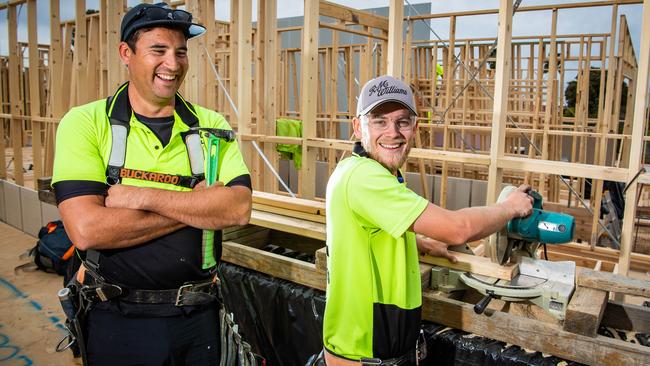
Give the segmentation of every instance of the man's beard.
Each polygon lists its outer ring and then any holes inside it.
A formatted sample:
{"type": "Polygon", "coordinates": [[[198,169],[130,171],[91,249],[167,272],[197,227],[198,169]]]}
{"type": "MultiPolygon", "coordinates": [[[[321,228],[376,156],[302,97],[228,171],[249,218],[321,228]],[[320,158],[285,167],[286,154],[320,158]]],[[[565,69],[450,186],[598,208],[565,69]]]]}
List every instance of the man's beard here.
{"type": "Polygon", "coordinates": [[[378,162],[388,170],[392,172],[395,172],[401,168],[407,160],[411,149],[411,145],[406,141],[407,147],[404,153],[398,162],[395,166],[390,166],[385,163],[379,159],[374,150],[370,142],[370,138],[368,130],[367,131],[368,125],[362,127],[362,135],[361,142],[362,146],[368,154],[369,157],[378,162]]]}

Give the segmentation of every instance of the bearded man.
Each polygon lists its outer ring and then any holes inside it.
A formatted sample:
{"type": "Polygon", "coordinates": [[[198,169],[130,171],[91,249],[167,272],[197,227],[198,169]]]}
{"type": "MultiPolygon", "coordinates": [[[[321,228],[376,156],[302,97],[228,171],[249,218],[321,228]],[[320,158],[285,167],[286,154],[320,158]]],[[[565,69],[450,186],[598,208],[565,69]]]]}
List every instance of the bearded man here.
{"type": "Polygon", "coordinates": [[[352,156],[341,161],[331,176],[327,186],[326,199],[327,226],[328,276],[327,298],[324,321],[324,358],[327,365],[414,365],[419,361],[418,342],[420,331],[422,297],[418,251],[455,260],[447,249],[449,245],[458,245],[485,237],[499,230],[512,218],[527,216],[532,210],[532,199],[526,194],[527,186],[521,186],[503,202],[485,207],[473,207],[452,211],[436,206],[407,188],[399,168],[406,162],[417,128],[417,112],[411,88],[403,82],[390,76],[381,76],[366,83],[360,93],[356,116],[352,122],[356,139],[361,140],[355,144],[352,156]]]}

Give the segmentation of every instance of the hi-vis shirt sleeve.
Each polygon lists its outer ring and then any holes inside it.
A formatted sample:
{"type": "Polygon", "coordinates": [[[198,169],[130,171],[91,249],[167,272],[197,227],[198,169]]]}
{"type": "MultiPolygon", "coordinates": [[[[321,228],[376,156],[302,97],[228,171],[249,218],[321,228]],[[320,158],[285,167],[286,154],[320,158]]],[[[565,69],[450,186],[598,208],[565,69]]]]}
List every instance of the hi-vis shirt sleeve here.
{"type": "Polygon", "coordinates": [[[106,182],[105,166],[99,146],[100,137],[97,128],[97,124],[89,112],[80,108],[73,108],[63,117],[57,129],[56,144],[52,183],[70,180],[96,181],[102,183],[106,182]]]}
{"type": "Polygon", "coordinates": [[[392,175],[377,163],[369,160],[358,165],[350,174],[346,189],[349,206],[363,225],[378,228],[387,232],[396,239],[403,235],[415,221],[428,205],[428,201],[397,181],[396,177],[392,175]]]}

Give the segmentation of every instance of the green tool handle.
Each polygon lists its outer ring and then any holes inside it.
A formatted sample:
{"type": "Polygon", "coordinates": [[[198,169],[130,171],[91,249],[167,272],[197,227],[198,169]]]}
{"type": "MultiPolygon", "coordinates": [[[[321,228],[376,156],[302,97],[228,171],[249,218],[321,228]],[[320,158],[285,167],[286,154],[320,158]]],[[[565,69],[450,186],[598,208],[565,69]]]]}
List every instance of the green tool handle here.
{"type": "MultiPolygon", "coordinates": [[[[208,137],[206,167],[205,172],[206,186],[209,187],[215,184],[218,178],[218,165],[220,141],[218,137],[210,135],[208,137]]],[[[202,237],[202,269],[208,269],[214,267],[216,263],[214,256],[214,230],[204,229],[202,237]]]]}

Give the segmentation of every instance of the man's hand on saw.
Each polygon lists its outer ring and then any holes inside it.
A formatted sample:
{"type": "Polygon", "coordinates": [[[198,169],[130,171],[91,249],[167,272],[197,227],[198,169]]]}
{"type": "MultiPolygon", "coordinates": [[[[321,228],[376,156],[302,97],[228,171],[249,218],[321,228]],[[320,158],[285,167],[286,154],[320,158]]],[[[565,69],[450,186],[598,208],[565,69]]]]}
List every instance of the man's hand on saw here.
{"type": "Polygon", "coordinates": [[[505,201],[502,202],[504,207],[510,211],[513,218],[522,218],[527,216],[532,213],[534,198],[528,194],[531,188],[529,185],[521,185],[508,196],[505,201]]]}
{"type": "Polygon", "coordinates": [[[450,262],[455,263],[457,262],[457,258],[449,252],[447,244],[437,240],[421,235],[416,235],[416,242],[418,250],[421,254],[427,254],[432,256],[439,257],[447,258],[450,262]]]}

